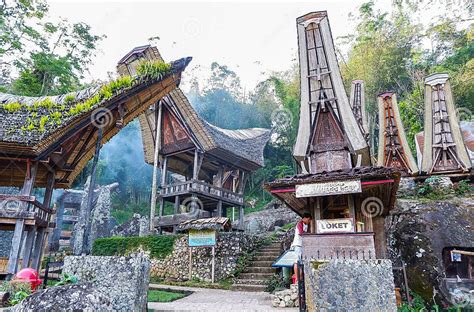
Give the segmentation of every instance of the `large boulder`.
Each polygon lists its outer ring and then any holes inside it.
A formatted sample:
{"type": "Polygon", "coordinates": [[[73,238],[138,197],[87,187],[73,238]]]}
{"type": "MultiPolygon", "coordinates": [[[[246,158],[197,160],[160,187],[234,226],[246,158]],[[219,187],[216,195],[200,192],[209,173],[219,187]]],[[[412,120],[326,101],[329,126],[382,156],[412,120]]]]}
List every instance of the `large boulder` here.
{"type": "Polygon", "coordinates": [[[108,297],[107,293],[90,283],[84,283],[82,284],[74,284],[49,288],[37,291],[28,297],[11,310],[19,312],[28,311],[99,311],[115,311],[111,301],[108,297]]]}
{"type": "Polygon", "coordinates": [[[461,198],[454,196],[450,199],[433,201],[398,200],[395,207],[385,221],[388,241],[388,250],[389,256],[398,267],[401,259],[406,263],[407,269],[408,282],[410,289],[421,295],[426,300],[431,301],[434,294],[441,303],[455,303],[460,293],[464,293],[469,298],[469,287],[465,287],[465,280],[461,282],[455,278],[447,279],[445,263],[451,265],[449,252],[450,248],[467,249],[474,247],[474,198],[461,198]]]}
{"type": "Polygon", "coordinates": [[[139,214],[134,214],[132,218],[128,221],[120,225],[118,225],[112,229],[111,234],[113,236],[118,236],[127,237],[138,236],[140,237],[149,235],[149,222],[147,217],[139,214]]]}
{"type": "Polygon", "coordinates": [[[147,293],[149,281],[150,269],[150,260],[147,255],[140,253],[129,256],[69,256],[65,257],[63,272],[67,274],[76,276],[80,283],[93,283],[93,286],[106,294],[113,306],[114,311],[146,311],[147,303],[147,293]]]}
{"type": "Polygon", "coordinates": [[[263,210],[245,215],[244,218],[244,230],[248,232],[255,233],[259,233],[264,232],[273,231],[277,228],[282,226],[288,223],[294,222],[298,219],[298,215],[290,209],[286,207],[278,201],[271,201],[263,210]]]}

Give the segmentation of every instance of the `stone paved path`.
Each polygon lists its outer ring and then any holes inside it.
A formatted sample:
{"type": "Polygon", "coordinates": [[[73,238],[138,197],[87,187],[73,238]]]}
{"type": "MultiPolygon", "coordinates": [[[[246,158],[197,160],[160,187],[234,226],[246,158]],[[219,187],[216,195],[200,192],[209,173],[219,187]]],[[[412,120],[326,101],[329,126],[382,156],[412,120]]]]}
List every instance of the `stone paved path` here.
{"type": "Polygon", "coordinates": [[[165,312],[170,311],[221,311],[225,312],[234,311],[239,311],[243,312],[252,311],[268,311],[291,312],[299,311],[297,308],[280,308],[276,309],[271,307],[271,294],[264,292],[253,292],[235,291],[216,289],[193,288],[164,285],[150,284],[150,288],[156,288],[184,290],[193,291],[194,293],[182,299],[167,303],[149,303],[148,308],[155,311],[165,312]]]}

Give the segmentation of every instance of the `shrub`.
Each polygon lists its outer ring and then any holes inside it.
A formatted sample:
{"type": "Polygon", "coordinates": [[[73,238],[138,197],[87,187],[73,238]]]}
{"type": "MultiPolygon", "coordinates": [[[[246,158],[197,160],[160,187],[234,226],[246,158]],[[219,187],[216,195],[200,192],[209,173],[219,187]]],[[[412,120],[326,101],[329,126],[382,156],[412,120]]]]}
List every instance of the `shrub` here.
{"type": "Polygon", "coordinates": [[[174,240],[179,236],[173,235],[161,235],[159,236],[133,237],[120,237],[102,238],[95,240],[93,245],[92,254],[98,256],[103,256],[126,255],[141,249],[150,252],[150,256],[153,258],[164,258],[173,251],[174,240]]]}
{"type": "Polygon", "coordinates": [[[21,109],[22,105],[20,103],[16,102],[12,103],[4,104],[3,105],[2,107],[10,113],[13,113],[21,109]]]}
{"type": "Polygon", "coordinates": [[[138,65],[136,69],[136,72],[139,77],[147,79],[159,79],[163,77],[165,75],[170,72],[171,68],[171,64],[165,63],[161,61],[143,61],[138,64],[138,65]]]}
{"type": "Polygon", "coordinates": [[[73,94],[68,94],[70,95],[66,95],[64,99],[64,104],[68,105],[72,105],[70,104],[74,103],[75,99],[75,95],[73,94]]]}

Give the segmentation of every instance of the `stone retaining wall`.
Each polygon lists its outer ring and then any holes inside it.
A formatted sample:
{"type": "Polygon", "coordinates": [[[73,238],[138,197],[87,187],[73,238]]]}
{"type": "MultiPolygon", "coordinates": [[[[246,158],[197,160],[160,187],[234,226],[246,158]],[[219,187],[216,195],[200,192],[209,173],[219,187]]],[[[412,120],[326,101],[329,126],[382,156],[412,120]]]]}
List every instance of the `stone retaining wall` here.
{"type": "Polygon", "coordinates": [[[305,274],[306,302],[308,307],[308,311],[365,311],[397,311],[391,260],[333,260],[326,262],[321,262],[306,260],[304,264],[305,274]]]}
{"type": "MultiPolygon", "coordinates": [[[[259,236],[237,232],[219,233],[217,237],[216,253],[215,258],[215,280],[220,280],[229,277],[236,267],[238,258],[245,253],[255,250],[262,239],[259,236]]],[[[181,281],[189,279],[189,257],[188,236],[184,236],[175,240],[173,253],[162,259],[151,259],[151,276],[154,276],[166,279],[181,281]]],[[[207,281],[211,281],[211,267],[212,259],[211,248],[192,248],[192,273],[191,278],[194,278],[207,281]]]]}

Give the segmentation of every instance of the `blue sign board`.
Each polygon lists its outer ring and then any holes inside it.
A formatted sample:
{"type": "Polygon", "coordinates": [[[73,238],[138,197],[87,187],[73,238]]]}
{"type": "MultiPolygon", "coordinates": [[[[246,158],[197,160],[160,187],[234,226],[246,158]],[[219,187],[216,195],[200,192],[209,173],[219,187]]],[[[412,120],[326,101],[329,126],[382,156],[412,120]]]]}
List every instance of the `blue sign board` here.
{"type": "Polygon", "coordinates": [[[189,246],[192,247],[211,247],[216,245],[216,234],[215,230],[210,229],[208,230],[189,230],[189,246]]]}

